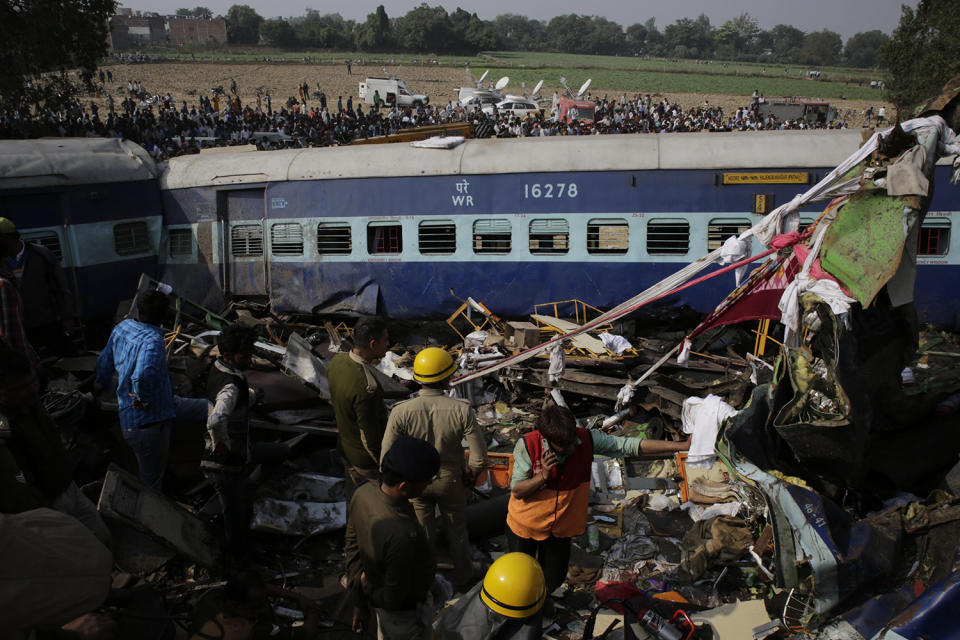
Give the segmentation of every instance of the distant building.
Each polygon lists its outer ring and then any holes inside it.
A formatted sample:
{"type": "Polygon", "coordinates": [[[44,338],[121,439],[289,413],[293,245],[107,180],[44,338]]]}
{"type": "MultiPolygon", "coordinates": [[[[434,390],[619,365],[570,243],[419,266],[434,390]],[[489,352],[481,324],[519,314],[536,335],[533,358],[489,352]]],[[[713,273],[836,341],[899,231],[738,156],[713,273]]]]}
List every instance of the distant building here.
{"type": "Polygon", "coordinates": [[[226,43],[227,39],[225,19],[219,18],[198,18],[183,16],[161,16],[155,13],[133,13],[129,8],[120,8],[118,13],[109,19],[110,35],[109,43],[111,50],[118,51],[136,49],[152,46],[170,44],[178,46],[195,44],[226,43]]]}
{"type": "Polygon", "coordinates": [[[174,45],[222,43],[227,43],[226,21],[222,18],[198,18],[183,16],[167,16],[167,25],[170,41],[174,45]]]}

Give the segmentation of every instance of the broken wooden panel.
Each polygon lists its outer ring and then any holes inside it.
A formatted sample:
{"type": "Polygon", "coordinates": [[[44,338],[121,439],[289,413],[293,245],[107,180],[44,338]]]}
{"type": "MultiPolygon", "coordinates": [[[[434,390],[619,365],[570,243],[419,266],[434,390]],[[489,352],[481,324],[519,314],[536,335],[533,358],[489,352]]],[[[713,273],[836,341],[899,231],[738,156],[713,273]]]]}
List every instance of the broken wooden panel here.
{"type": "Polygon", "coordinates": [[[112,464],[106,474],[97,509],[106,517],[117,520],[147,534],[171,546],[198,563],[210,567],[219,566],[221,554],[219,538],[209,526],[199,518],[180,505],[141,483],[138,478],[112,464]]]}
{"type": "MultiPolygon", "coordinates": [[[[582,333],[569,338],[576,348],[582,349],[598,355],[606,355],[607,351],[601,340],[585,333],[582,333]]],[[[530,316],[539,323],[546,326],[554,329],[562,333],[566,333],[581,328],[581,325],[551,316],[535,314],[530,316]]]]}

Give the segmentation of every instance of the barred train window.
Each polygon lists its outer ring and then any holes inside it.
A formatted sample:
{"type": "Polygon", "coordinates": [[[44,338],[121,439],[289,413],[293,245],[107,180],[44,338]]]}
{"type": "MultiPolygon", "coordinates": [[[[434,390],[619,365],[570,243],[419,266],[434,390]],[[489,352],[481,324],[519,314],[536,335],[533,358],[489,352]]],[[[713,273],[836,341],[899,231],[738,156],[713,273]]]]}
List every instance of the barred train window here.
{"type": "Polygon", "coordinates": [[[419,253],[428,255],[443,254],[453,254],[456,250],[456,227],[452,220],[446,219],[442,220],[427,220],[420,223],[418,229],[419,253]]]}
{"type": "Polygon", "coordinates": [[[686,220],[655,219],[649,221],[647,225],[647,253],[651,255],[685,255],[689,249],[689,224],[686,220]]]}
{"type": "Polygon", "coordinates": [[[191,257],[193,253],[193,233],[191,228],[173,228],[168,230],[168,251],[169,257],[191,257]]]}
{"type": "Polygon", "coordinates": [[[710,251],[720,248],[727,239],[731,236],[737,236],[751,227],[751,223],[749,219],[731,218],[717,218],[710,220],[708,227],[708,242],[707,249],[710,251]]]}
{"type": "Polygon", "coordinates": [[[951,221],[947,219],[933,218],[924,221],[919,231],[918,238],[918,255],[939,256],[944,256],[948,254],[949,250],[951,221]]]}
{"type": "Polygon", "coordinates": [[[271,226],[271,251],[274,256],[301,256],[304,252],[304,243],[302,226],[298,223],[278,223],[271,226]]]}
{"type": "Polygon", "coordinates": [[[627,253],[629,246],[629,227],[626,219],[614,218],[610,219],[592,219],[587,222],[587,251],[591,254],[622,255],[627,253]]]}
{"type": "Polygon", "coordinates": [[[402,250],[402,227],[398,222],[372,222],[368,224],[367,233],[367,238],[368,252],[371,254],[399,254],[402,250]]]}
{"type": "Polygon", "coordinates": [[[231,255],[235,257],[257,257],[263,255],[263,226],[259,224],[235,225],[231,231],[231,255]]]}
{"type": "Polygon", "coordinates": [[[36,244],[44,247],[51,251],[62,264],[62,249],[58,234],[53,231],[45,231],[41,232],[25,233],[21,235],[21,239],[26,243],[36,244]]]}
{"type": "Polygon", "coordinates": [[[507,219],[483,219],[474,221],[473,232],[473,245],[475,254],[503,254],[511,252],[511,222],[507,219]]]}
{"type": "Polygon", "coordinates": [[[529,231],[529,251],[533,254],[564,254],[568,252],[569,246],[569,223],[562,219],[536,219],[531,221],[529,231]]]}
{"type": "Polygon", "coordinates": [[[815,220],[812,218],[803,217],[799,219],[797,232],[801,233],[805,232],[810,226],[814,224],[815,220]]]}
{"type": "Polygon", "coordinates": [[[320,255],[341,255],[350,254],[352,250],[351,228],[348,224],[335,222],[331,223],[319,223],[317,230],[317,250],[320,255]]]}
{"type": "Polygon", "coordinates": [[[118,255],[131,255],[150,251],[149,234],[147,223],[143,221],[116,224],[113,229],[114,235],[115,250],[118,255]]]}

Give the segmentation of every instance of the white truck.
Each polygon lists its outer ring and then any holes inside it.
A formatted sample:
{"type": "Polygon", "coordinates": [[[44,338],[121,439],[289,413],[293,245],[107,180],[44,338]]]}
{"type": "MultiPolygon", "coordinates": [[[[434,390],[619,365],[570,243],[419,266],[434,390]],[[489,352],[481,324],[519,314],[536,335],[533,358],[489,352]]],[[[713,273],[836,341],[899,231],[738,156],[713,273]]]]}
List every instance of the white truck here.
{"type": "Polygon", "coordinates": [[[395,105],[405,107],[410,106],[414,107],[429,104],[429,97],[425,95],[413,94],[403,80],[395,78],[368,78],[363,82],[359,82],[358,97],[368,104],[374,104],[374,96],[375,92],[379,93],[381,104],[390,106],[395,105]]]}

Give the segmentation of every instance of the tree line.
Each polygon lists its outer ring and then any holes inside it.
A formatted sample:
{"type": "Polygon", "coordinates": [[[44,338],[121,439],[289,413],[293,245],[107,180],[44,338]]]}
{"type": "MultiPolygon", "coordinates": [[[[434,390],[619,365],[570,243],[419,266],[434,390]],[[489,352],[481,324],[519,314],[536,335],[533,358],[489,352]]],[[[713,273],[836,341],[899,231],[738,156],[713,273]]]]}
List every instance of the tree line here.
{"type": "MultiPolygon", "coordinates": [[[[346,20],[338,14],[323,14],[309,9],[304,17],[265,19],[248,5],[232,5],[226,15],[229,42],[236,44],[264,44],[281,48],[331,49],[349,51],[471,55],[487,50],[500,50],[703,59],[794,64],[819,66],[842,64],[866,68],[879,66],[878,50],[891,39],[879,29],[855,34],[844,43],[840,35],[827,29],[808,33],[784,23],[765,31],[749,13],[743,13],[715,27],[704,13],[695,19],[682,18],[660,30],[654,18],[624,27],[604,17],[568,14],[545,21],[508,13],[486,21],[460,7],[450,14],[441,6],[431,7],[424,3],[399,17],[389,17],[382,4],[362,22],[346,20]]],[[[209,8],[179,9],[183,15],[209,15],[209,8]]]]}

